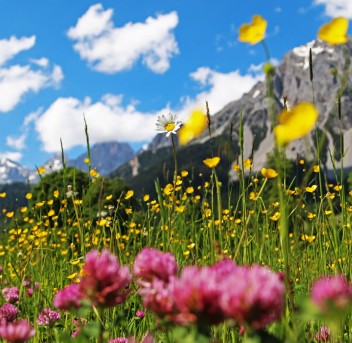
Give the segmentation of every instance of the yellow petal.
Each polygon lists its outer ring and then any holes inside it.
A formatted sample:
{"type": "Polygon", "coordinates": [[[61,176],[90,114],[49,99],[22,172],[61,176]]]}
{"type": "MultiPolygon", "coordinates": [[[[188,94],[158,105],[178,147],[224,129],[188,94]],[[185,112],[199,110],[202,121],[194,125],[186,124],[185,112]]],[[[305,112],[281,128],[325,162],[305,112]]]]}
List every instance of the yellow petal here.
{"type": "Polygon", "coordinates": [[[207,126],[207,118],[205,114],[204,114],[202,110],[194,110],[188,118],[184,124],[178,132],[179,144],[183,145],[187,144],[191,140],[200,136],[207,126]]]}
{"type": "Polygon", "coordinates": [[[281,112],[278,119],[279,123],[274,129],[274,134],[276,138],[278,145],[284,145],[288,143],[293,140],[298,139],[304,136],[309,133],[314,126],[318,118],[318,112],[315,106],[311,103],[300,103],[291,110],[285,110],[281,112]]]}
{"type": "Polygon", "coordinates": [[[256,44],[263,40],[265,37],[265,33],[267,25],[267,23],[265,19],[259,15],[255,15],[252,20],[252,23],[248,24],[243,24],[240,28],[238,32],[239,36],[239,38],[238,38],[240,42],[246,42],[252,44],[256,44]]]}
{"type": "Polygon", "coordinates": [[[129,192],[128,190],[125,196],[125,200],[127,200],[131,198],[132,196],[133,198],[134,192],[133,190],[129,190],[129,192]]]}
{"type": "Polygon", "coordinates": [[[345,44],[348,40],[347,34],[349,22],[346,18],[342,17],[337,17],[339,18],[332,19],[332,21],[328,23],[321,26],[318,32],[318,38],[328,43],[333,45],[338,44],[345,44]]]}
{"type": "Polygon", "coordinates": [[[312,193],[317,189],[317,185],[312,185],[311,187],[307,187],[305,188],[306,192],[312,193]]]}
{"type": "Polygon", "coordinates": [[[264,177],[270,179],[274,178],[278,176],[278,174],[274,169],[268,168],[269,169],[265,168],[262,168],[261,172],[264,177]]]}
{"type": "Polygon", "coordinates": [[[220,162],[220,158],[218,157],[214,157],[212,158],[208,158],[204,160],[203,161],[203,162],[207,167],[211,169],[216,167],[219,163],[220,162]]]}

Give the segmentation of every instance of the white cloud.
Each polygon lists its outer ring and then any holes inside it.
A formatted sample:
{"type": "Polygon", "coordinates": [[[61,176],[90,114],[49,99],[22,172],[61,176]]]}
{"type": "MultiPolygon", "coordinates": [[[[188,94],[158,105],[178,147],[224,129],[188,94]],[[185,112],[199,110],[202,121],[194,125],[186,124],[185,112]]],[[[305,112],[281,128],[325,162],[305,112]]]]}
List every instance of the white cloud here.
{"type": "Polygon", "coordinates": [[[320,5],[324,5],[325,7],[325,13],[327,16],[334,17],[342,16],[347,18],[352,19],[352,1],[350,0],[314,0],[314,3],[320,5]]]}
{"type": "Polygon", "coordinates": [[[242,75],[237,71],[233,71],[226,74],[215,71],[207,67],[202,67],[190,74],[191,78],[200,85],[202,91],[194,97],[186,97],[181,100],[181,105],[177,109],[167,106],[154,113],[146,113],[137,110],[135,102],[123,106],[123,95],[106,94],[98,101],[93,103],[89,97],[82,100],[75,98],[59,98],[47,109],[41,112],[38,117],[34,116],[35,122],[35,127],[44,150],[48,152],[55,152],[60,150],[60,139],[62,139],[65,152],[76,146],[86,146],[86,141],[84,130],[84,116],[87,122],[90,142],[95,143],[115,140],[131,142],[143,142],[151,140],[156,135],[155,126],[157,116],[162,113],[177,113],[183,118],[187,117],[192,110],[199,107],[204,108],[205,101],[208,101],[211,113],[214,114],[230,102],[239,98],[245,92],[249,91],[256,82],[263,78],[263,74],[251,75],[242,75]]]}
{"type": "Polygon", "coordinates": [[[28,92],[37,92],[43,88],[48,87],[58,87],[63,78],[63,73],[60,67],[55,64],[50,71],[49,64],[49,60],[45,58],[37,59],[30,59],[31,64],[23,65],[9,65],[6,63],[14,57],[14,56],[22,51],[30,49],[35,45],[36,36],[18,38],[13,36],[8,39],[0,40],[0,112],[7,112],[12,110],[23,98],[28,92]]]}
{"type": "Polygon", "coordinates": [[[46,58],[41,58],[39,59],[30,59],[30,63],[31,62],[39,66],[44,67],[42,68],[48,67],[49,63],[49,60],[46,58]]]}
{"type": "Polygon", "coordinates": [[[89,8],[87,12],[78,19],[76,26],[70,28],[67,34],[69,38],[75,41],[74,48],[80,55],[81,58],[87,61],[90,67],[95,70],[106,73],[114,73],[129,69],[140,59],[151,70],[156,73],[163,73],[170,68],[170,59],[179,52],[177,43],[174,35],[172,31],[178,24],[178,16],[176,12],[172,12],[167,14],[160,14],[155,17],[157,18],[149,17],[144,22],[132,23],[128,23],[121,27],[116,27],[112,21],[113,9],[104,10],[102,4],[95,4],[89,8]]]}
{"type": "Polygon", "coordinates": [[[22,133],[21,135],[16,137],[14,136],[8,136],[6,140],[7,145],[18,150],[21,150],[25,148],[25,143],[27,136],[27,134],[26,133],[22,133]]]}
{"type": "Polygon", "coordinates": [[[16,162],[20,161],[23,155],[19,152],[1,152],[0,155],[0,160],[4,160],[8,159],[13,161],[16,162]]]}
{"type": "Polygon", "coordinates": [[[73,97],[69,98],[59,98],[44,112],[39,117],[36,122],[36,129],[45,151],[50,152],[55,152],[60,150],[60,139],[62,139],[65,151],[75,146],[85,146],[84,117],[85,117],[88,127],[90,141],[92,144],[102,142],[114,140],[134,142],[139,142],[151,139],[155,134],[155,124],[157,115],[139,112],[133,105],[123,106],[121,102],[122,97],[109,94],[103,97],[100,101],[93,103],[88,97],[82,101],[73,97]]]}
{"type": "Polygon", "coordinates": [[[0,65],[1,65],[5,64],[8,60],[12,59],[15,55],[24,50],[27,50],[32,48],[35,44],[35,36],[18,38],[14,36],[12,36],[8,39],[4,39],[0,40],[0,65]]]}
{"type": "Polygon", "coordinates": [[[192,108],[202,106],[203,108],[206,100],[208,102],[211,114],[214,114],[220,110],[230,102],[239,99],[244,93],[249,91],[257,81],[264,79],[262,74],[254,75],[249,74],[243,75],[237,70],[227,73],[221,73],[213,70],[207,67],[200,67],[194,72],[190,74],[191,78],[200,83],[202,87],[207,89],[199,93],[194,99],[186,98],[184,108],[184,112],[189,112],[192,108]]]}
{"type": "Polygon", "coordinates": [[[42,69],[33,69],[31,65],[19,66],[21,65],[14,65],[7,68],[0,68],[0,112],[6,112],[10,111],[22,100],[23,96],[29,92],[37,92],[41,89],[47,87],[55,87],[59,85],[63,77],[63,75],[60,67],[54,66],[52,73],[42,69]]]}

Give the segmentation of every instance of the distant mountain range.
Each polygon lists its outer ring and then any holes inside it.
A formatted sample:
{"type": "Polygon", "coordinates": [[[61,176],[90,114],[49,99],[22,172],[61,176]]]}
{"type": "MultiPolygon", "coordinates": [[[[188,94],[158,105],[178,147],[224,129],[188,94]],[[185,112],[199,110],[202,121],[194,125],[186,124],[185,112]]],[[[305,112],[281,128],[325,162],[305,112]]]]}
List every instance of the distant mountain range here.
{"type": "MultiPolygon", "coordinates": [[[[91,164],[93,168],[97,168],[97,170],[102,176],[107,175],[123,164],[132,159],[135,154],[129,143],[111,142],[101,143],[96,144],[92,147],[90,152],[91,156],[91,164]]],[[[32,170],[22,166],[22,165],[9,159],[0,159],[0,184],[6,184],[18,182],[33,184],[37,183],[40,179],[37,170],[32,170]]],[[[62,158],[61,154],[56,154],[43,165],[39,167],[45,167],[45,172],[44,174],[59,170],[63,167],[62,158]]],[[[65,155],[65,160],[66,166],[76,167],[77,169],[87,170],[87,165],[84,161],[87,156],[87,152],[74,159],[68,159],[65,155]]]]}
{"type": "MultiPolygon", "coordinates": [[[[292,107],[302,101],[315,102],[319,112],[317,127],[319,134],[325,136],[320,148],[321,168],[332,176],[334,168],[340,168],[342,159],[341,150],[344,156],[343,166],[348,171],[352,171],[352,74],[350,56],[352,56],[352,42],[347,43],[343,46],[330,46],[320,41],[316,40],[288,52],[273,73],[273,83],[274,105],[279,113],[282,109],[286,98],[288,107],[292,107]],[[338,113],[337,94],[343,90],[341,105],[341,119],[338,113]],[[312,76],[308,59],[311,51],[313,65],[312,76]],[[313,75],[313,84],[310,80],[313,75]]],[[[273,121],[269,118],[267,93],[265,81],[261,81],[239,99],[228,104],[217,113],[211,116],[212,140],[207,132],[183,147],[177,149],[179,169],[185,169],[195,174],[208,172],[202,165],[202,160],[213,155],[221,155],[222,159],[218,169],[225,179],[236,179],[231,165],[240,157],[239,138],[240,117],[242,113],[244,134],[244,158],[251,158],[253,162],[253,170],[258,171],[265,165],[269,153],[274,150],[273,121]]],[[[170,180],[174,165],[170,139],[163,134],[157,134],[147,147],[136,155],[128,144],[115,142],[96,144],[91,149],[92,166],[97,168],[100,173],[112,177],[120,177],[140,192],[147,192],[154,187],[154,180],[158,178],[164,181],[170,180]]],[[[37,172],[25,169],[13,161],[0,160],[0,183],[7,183],[16,181],[33,182],[38,180],[37,172]]],[[[313,160],[317,153],[317,145],[314,130],[306,138],[291,142],[286,151],[288,158],[295,159],[301,155],[313,160]]],[[[76,159],[66,161],[67,165],[85,170],[87,166],[84,162],[85,154],[76,159]]],[[[47,171],[59,169],[62,165],[60,156],[56,156],[45,164],[47,171]]]]}

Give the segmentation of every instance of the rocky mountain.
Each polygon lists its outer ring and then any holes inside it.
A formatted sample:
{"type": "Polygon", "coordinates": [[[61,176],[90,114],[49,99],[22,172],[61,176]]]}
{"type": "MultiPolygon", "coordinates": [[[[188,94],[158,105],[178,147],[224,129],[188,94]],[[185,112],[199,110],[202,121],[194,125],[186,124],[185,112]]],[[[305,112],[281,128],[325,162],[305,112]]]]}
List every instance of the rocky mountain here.
{"type": "Polygon", "coordinates": [[[6,158],[2,159],[0,159],[0,184],[10,183],[17,182],[26,182],[28,179],[30,175],[30,170],[22,166],[18,163],[6,158]]]}
{"type": "MultiPolygon", "coordinates": [[[[102,143],[96,144],[92,147],[90,152],[91,156],[91,163],[92,167],[97,169],[101,175],[106,175],[116,169],[123,164],[130,160],[134,157],[134,151],[128,143],[111,142],[102,143]]],[[[68,166],[72,166],[83,170],[87,170],[87,165],[84,161],[85,158],[87,158],[87,154],[83,154],[73,160],[69,160],[67,163],[68,166]]]]}
{"type": "MultiPolygon", "coordinates": [[[[350,57],[352,53],[352,42],[342,46],[330,46],[321,41],[314,40],[287,53],[273,73],[273,105],[276,115],[283,109],[285,99],[289,108],[303,101],[314,102],[319,111],[319,118],[317,124],[317,130],[322,138],[320,144],[322,166],[327,173],[333,174],[333,163],[338,169],[341,165],[341,150],[344,155],[343,166],[348,170],[352,170],[352,73],[350,65],[350,57]],[[337,100],[338,93],[342,93],[340,110],[341,116],[340,121],[337,100]],[[310,66],[310,50],[312,59],[312,76],[310,66]],[[334,163],[331,159],[330,152],[334,159],[334,163]],[[340,139],[342,132],[344,140],[340,139]],[[344,146],[339,145],[344,141],[344,146]]],[[[239,99],[230,103],[211,117],[212,138],[218,143],[223,142],[222,146],[214,144],[217,149],[224,149],[226,143],[235,158],[240,154],[239,139],[240,115],[242,114],[244,130],[244,158],[253,158],[253,170],[260,170],[266,163],[268,153],[272,152],[274,145],[273,128],[276,124],[277,118],[271,118],[268,109],[267,87],[265,81],[261,81],[239,99]]],[[[142,152],[135,158],[135,162],[139,167],[139,173],[148,173],[156,168],[152,163],[157,163],[160,169],[164,162],[171,159],[170,140],[165,139],[165,135],[158,134],[149,145],[147,150],[142,152]],[[140,161],[145,161],[145,165],[140,161]]],[[[317,145],[314,132],[304,138],[290,143],[286,151],[288,158],[295,159],[300,156],[313,160],[317,153],[317,145]]],[[[189,158],[201,163],[201,151],[209,151],[210,139],[207,132],[184,147],[179,148],[181,166],[186,155],[195,147],[195,155],[189,158]]],[[[133,183],[136,176],[136,171],[132,177],[132,168],[130,164],[122,167],[112,175],[124,176],[127,181],[133,183]]],[[[227,171],[235,178],[231,165],[227,165],[227,171]]]]}
{"type": "MultiPolygon", "coordinates": [[[[98,170],[101,175],[107,175],[124,163],[132,159],[134,155],[134,151],[128,143],[109,142],[95,144],[91,149],[91,165],[98,170]]],[[[20,182],[32,184],[36,184],[40,179],[38,172],[22,166],[18,163],[7,159],[0,159],[0,184],[7,184],[16,182],[20,182]]],[[[39,167],[44,167],[45,171],[44,174],[59,170],[63,167],[62,158],[61,154],[56,154],[42,165],[39,167]]],[[[83,154],[80,156],[71,160],[66,156],[64,158],[67,166],[72,166],[83,170],[87,170],[87,165],[84,161],[88,154],[83,154]]]]}

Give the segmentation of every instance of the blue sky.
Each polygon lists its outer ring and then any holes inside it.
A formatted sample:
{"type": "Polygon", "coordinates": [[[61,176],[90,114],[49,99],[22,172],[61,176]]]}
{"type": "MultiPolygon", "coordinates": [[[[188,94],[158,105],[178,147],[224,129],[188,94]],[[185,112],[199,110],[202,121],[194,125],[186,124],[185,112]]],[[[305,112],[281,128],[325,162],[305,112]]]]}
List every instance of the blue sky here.
{"type": "Polygon", "coordinates": [[[67,154],[73,159],[85,150],[84,115],[87,121],[91,143],[115,140],[129,142],[136,149],[151,140],[155,133],[155,122],[158,115],[169,112],[177,113],[184,119],[193,108],[204,107],[205,100],[209,102],[210,112],[215,113],[229,102],[237,99],[263,77],[259,66],[266,60],[262,45],[251,46],[237,41],[237,32],[241,24],[251,21],[252,15],[261,14],[268,22],[266,40],[273,60],[281,60],[285,53],[296,46],[302,45],[314,39],[320,26],[336,16],[352,17],[352,2],[348,0],[237,0],[107,0],[103,1],[41,0],[32,1],[14,0],[1,2],[0,18],[0,158],[8,157],[30,168],[41,165],[56,152],[60,151],[60,137],[67,154]]]}

